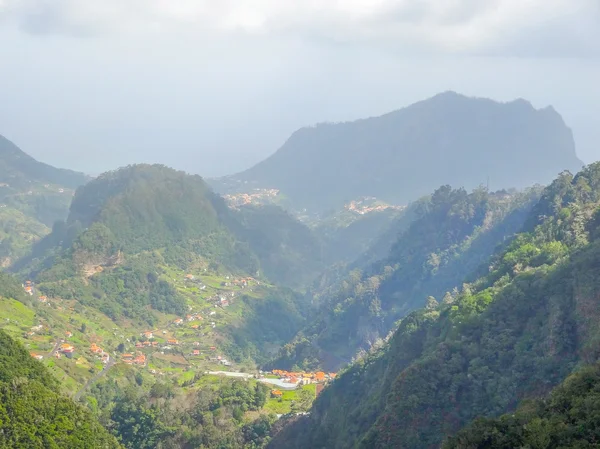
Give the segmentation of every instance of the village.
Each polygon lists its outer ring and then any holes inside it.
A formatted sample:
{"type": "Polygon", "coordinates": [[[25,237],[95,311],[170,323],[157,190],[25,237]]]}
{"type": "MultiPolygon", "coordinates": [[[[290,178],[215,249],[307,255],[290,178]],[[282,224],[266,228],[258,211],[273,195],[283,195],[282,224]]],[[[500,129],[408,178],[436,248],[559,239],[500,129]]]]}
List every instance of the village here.
{"type": "Polygon", "coordinates": [[[381,212],[387,210],[394,210],[399,211],[403,210],[406,206],[395,206],[384,203],[379,201],[374,197],[365,197],[360,199],[352,201],[344,206],[345,209],[356,214],[363,215],[374,212],[381,212]]]}
{"type": "MultiPolygon", "coordinates": [[[[86,307],[77,301],[46,296],[33,281],[25,281],[22,285],[23,290],[32,300],[39,313],[29,318],[31,324],[24,329],[25,320],[19,323],[22,335],[32,357],[43,362],[60,378],[69,385],[75,397],[79,397],[94,383],[104,376],[111,378],[129,367],[145,377],[168,379],[178,385],[192,388],[198,383],[215,382],[221,375],[251,382],[259,382],[270,386],[267,409],[279,416],[291,412],[302,412],[304,405],[298,410],[298,404],[305,404],[306,398],[318,396],[326,385],[335,379],[337,373],[289,371],[284,370],[260,371],[251,364],[239,364],[232,360],[222,344],[222,337],[233,317],[240,312],[238,298],[246,294],[260,297],[262,289],[271,288],[253,277],[228,274],[216,275],[201,268],[194,273],[169,273],[179,291],[189,299],[187,313],[182,316],[160,315],[161,319],[152,328],[140,329],[140,325],[123,327],[96,311],[86,307]],[[43,317],[56,317],[49,321],[43,317]]],[[[9,325],[16,326],[16,320],[12,317],[9,325]]],[[[17,314],[8,312],[13,317],[17,314]]]]}
{"type": "Polygon", "coordinates": [[[263,204],[272,203],[279,194],[279,189],[254,189],[252,193],[243,193],[224,195],[224,198],[231,208],[238,208],[242,206],[253,204],[263,204]]]}
{"type": "MultiPolygon", "coordinates": [[[[135,335],[125,335],[125,330],[114,327],[110,336],[108,323],[100,328],[93,331],[91,326],[84,332],[76,327],[69,330],[52,329],[48,324],[37,324],[24,333],[23,337],[31,342],[31,356],[39,360],[50,359],[62,359],[73,360],[82,366],[99,363],[106,369],[117,363],[144,368],[152,375],[162,375],[165,369],[172,373],[174,368],[183,372],[196,368],[220,366],[229,369],[234,364],[220,352],[216,344],[219,334],[218,326],[226,326],[228,319],[225,311],[234,303],[237,296],[245,292],[249,293],[262,284],[253,277],[226,275],[220,277],[209,274],[189,274],[182,274],[177,283],[179,290],[191,299],[187,315],[164,321],[161,327],[142,331],[135,335]],[[103,346],[108,340],[110,348],[103,346]]],[[[27,280],[21,285],[26,294],[36,299],[40,305],[49,307],[48,311],[73,317],[81,307],[77,302],[48,297],[40,292],[33,281],[27,280]]]]}

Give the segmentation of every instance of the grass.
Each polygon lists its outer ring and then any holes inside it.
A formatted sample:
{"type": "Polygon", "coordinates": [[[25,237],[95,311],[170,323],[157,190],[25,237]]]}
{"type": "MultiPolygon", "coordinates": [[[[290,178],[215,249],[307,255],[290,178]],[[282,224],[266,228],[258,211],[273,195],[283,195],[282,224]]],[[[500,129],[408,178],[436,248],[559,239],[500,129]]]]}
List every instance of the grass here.
{"type": "Polygon", "coordinates": [[[13,299],[2,299],[0,301],[0,319],[2,323],[1,326],[9,332],[20,332],[31,328],[35,323],[35,317],[36,313],[30,308],[23,304],[13,299]]]}
{"type": "MultiPolygon", "coordinates": [[[[42,324],[47,325],[42,333],[24,341],[29,351],[45,354],[49,352],[57,340],[64,339],[75,346],[77,355],[72,359],[58,359],[45,360],[53,372],[70,390],[77,390],[102,367],[96,357],[89,350],[90,344],[95,343],[113,356],[119,344],[125,344],[124,353],[136,353],[141,350],[146,356],[149,364],[147,368],[129,367],[130,370],[146,373],[153,369],[170,375],[175,382],[185,383],[193,379],[194,371],[222,370],[228,369],[208,359],[220,355],[230,360],[235,358],[225,350],[231,342],[230,330],[241,325],[252,313],[251,307],[240,298],[246,294],[259,301],[272,288],[266,284],[244,289],[234,286],[222,287],[221,283],[234,280],[235,276],[231,275],[228,281],[225,275],[192,272],[197,280],[207,286],[205,290],[199,290],[198,285],[185,280],[185,272],[171,266],[166,266],[162,276],[182,293],[194,313],[199,313],[204,319],[176,326],[172,323],[178,316],[156,313],[157,322],[151,328],[147,323],[123,318],[115,322],[93,307],[85,306],[75,300],[64,300],[51,297],[48,305],[39,304],[33,299],[31,305],[8,299],[0,298],[0,326],[19,339],[35,325],[42,324]],[[173,353],[160,354],[156,348],[135,349],[135,340],[140,341],[140,333],[152,329],[161,348],[168,338],[177,338],[181,344],[173,353]],[[204,299],[217,293],[223,294],[235,291],[235,297],[230,298],[231,306],[223,309],[204,299]],[[186,361],[186,355],[197,347],[203,354],[186,361]],[[194,330],[190,327],[196,324],[200,327],[194,330]],[[67,332],[74,334],[69,338],[65,337],[67,332]],[[211,325],[213,321],[217,324],[214,330],[211,325]],[[213,346],[217,347],[216,352],[209,349],[213,346]],[[210,315],[213,310],[216,314],[210,315]]],[[[111,374],[123,364],[118,364],[109,370],[111,374]]],[[[238,365],[237,369],[246,368],[238,365]]]]}
{"type": "Polygon", "coordinates": [[[301,409],[306,411],[316,396],[316,384],[308,384],[310,385],[305,385],[298,389],[294,390],[282,390],[283,395],[279,398],[271,396],[267,400],[264,409],[266,412],[278,414],[286,414],[290,413],[295,402],[300,401],[300,391],[307,391],[311,394],[312,400],[303,407],[301,409]]]}
{"type": "Polygon", "coordinates": [[[185,371],[181,376],[180,375],[177,381],[179,385],[180,386],[181,386],[186,383],[191,382],[194,380],[196,373],[191,370],[187,370],[189,371],[185,371]]]}

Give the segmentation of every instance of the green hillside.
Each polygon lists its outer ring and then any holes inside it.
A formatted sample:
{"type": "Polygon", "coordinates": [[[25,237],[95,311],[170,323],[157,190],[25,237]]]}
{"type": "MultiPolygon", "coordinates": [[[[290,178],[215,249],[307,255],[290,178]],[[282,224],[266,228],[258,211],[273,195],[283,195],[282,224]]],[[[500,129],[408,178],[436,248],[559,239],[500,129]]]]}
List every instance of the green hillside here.
{"type": "Polygon", "coordinates": [[[510,449],[518,447],[549,447],[579,448],[594,447],[598,445],[598,430],[600,426],[599,406],[600,402],[600,367],[596,365],[576,371],[571,375],[558,387],[553,391],[549,398],[527,401],[520,406],[515,413],[508,414],[495,419],[479,419],[443,444],[444,449],[480,448],[501,449],[510,449]]]}
{"type": "Polygon", "coordinates": [[[299,420],[280,433],[270,447],[359,448],[411,447],[424,448],[439,446],[445,437],[452,435],[478,417],[494,417],[513,410],[522,399],[543,396],[579,366],[598,361],[598,328],[595,324],[600,317],[597,299],[600,293],[600,245],[598,233],[600,196],[600,164],[593,164],[575,176],[565,171],[546,189],[526,221],[524,230],[493,258],[486,273],[444,298],[441,305],[431,299],[426,308],[412,313],[402,320],[389,342],[380,349],[353,364],[320,395],[308,417],[299,420]]]}
{"type": "MultiPolygon", "coordinates": [[[[101,360],[90,348],[97,344],[114,360],[120,362],[123,353],[144,354],[146,369],[167,370],[172,381],[179,382],[190,369],[196,372],[223,369],[223,359],[231,367],[253,370],[257,363],[264,363],[305,324],[310,308],[304,296],[272,282],[299,284],[309,279],[318,266],[317,242],[309,229],[278,208],[270,207],[233,211],[209,190],[201,178],[159,166],[142,165],[129,167],[102,175],[77,191],[67,222],[57,222],[49,235],[34,245],[32,254],[14,266],[22,280],[31,282],[30,294],[9,302],[0,314],[14,335],[23,337],[31,350],[48,358],[56,344],[70,334],[69,341],[76,349],[74,357],[47,361],[53,371],[71,391],[77,391],[104,369],[101,360]],[[145,331],[153,331],[153,339],[141,338],[145,331]]],[[[23,293],[25,286],[17,288],[23,293]]]]}
{"type": "Polygon", "coordinates": [[[0,135],[0,207],[4,205],[19,210],[43,223],[47,226],[51,226],[55,220],[65,219],[75,189],[89,180],[86,175],[68,170],[56,168],[38,161],[25,153],[13,143],[0,135]]]}
{"type": "Polygon", "coordinates": [[[4,331],[0,330],[0,448],[7,449],[77,448],[84,449],[100,448],[107,449],[120,447],[115,438],[108,433],[92,416],[89,412],[58,393],[58,382],[49,374],[42,364],[32,358],[23,347],[8,336],[4,331]]]}
{"type": "Polygon", "coordinates": [[[213,193],[199,176],[193,176],[161,166],[136,165],[102,175],[78,190],[73,200],[68,218],[65,223],[55,225],[50,236],[34,248],[32,258],[17,268],[27,267],[35,273],[55,265],[54,272],[63,271],[63,277],[69,277],[75,272],[86,272],[104,264],[110,264],[124,256],[160,250],[165,262],[183,269],[199,264],[254,275],[262,270],[262,276],[279,283],[296,286],[316,275],[320,267],[318,242],[308,229],[277,207],[268,207],[238,211],[230,210],[221,198],[213,193]],[[55,262],[47,259],[57,254],[57,247],[62,254],[55,262]]]}
{"type": "Polygon", "coordinates": [[[0,267],[4,268],[8,267],[20,258],[29,254],[34,244],[49,233],[50,229],[35,219],[26,215],[22,212],[16,209],[6,207],[0,207],[0,267]]]}
{"type": "MultiPolygon", "coordinates": [[[[238,286],[223,287],[221,279],[214,275],[198,275],[191,279],[182,275],[174,284],[184,297],[196,306],[193,319],[185,317],[180,325],[174,322],[177,317],[157,313],[158,322],[150,338],[142,334],[150,329],[132,320],[112,320],[92,306],[83,305],[80,301],[53,298],[44,303],[24,293],[23,287],[12,277],[0,272],[0,322],[6,331],[22,340],[32,355],[43,358],[41,364],[28,355],[17,373],[21,377],[30,371],[40,374],[53,388],[80,401],[128,448],[185,447],[201,444],[208,448],[260,448],[269,441],[268,433],[276,419],[275,413],[304,412],[315,398],[315,390],[308,387],[287,392],[283,400],[272,397],[269,386],[254,379],[240,380],[205,373],[209,371],[243,370],[255,374],[253,360],[266,356],[282,335],[289,339],[297,320],[303,318],[294,310],[295,300],[291,293],[249,281],[247,294],[231,299],[231,306],[216,308],[213,303],[194,303],[193,298],[206,291],[207,297],[218,291],[240,294],[243,289],[238,286]],[[54,350],[62,340],[76,349],[73,356],[56,358],[54,350]],[[111,357],[104,366],[99,355],[91,351],[95,344],[111,357]],[[133,353],[137,359],[144,356],[144,363],[126,364],[126,353],[133,353]],[[219,359],[231,359],[232,365],[224,366],[219,359]],[[177,344],[167,349],[168,341],[176,338],[177,344]],[[57,377],[48,376],[43,364],[57,377]],[[139,347],[145,340],[153,343],[139,347]]],[[[16,370],[11,363],[2,358],[0,349],[0,386],[6,370],[16,370]]],[[[60,442],[58,447],[81,447],[60,442]]],[[[28,398],[29,391],[18,393],[28,398]]],[[[31,390],[38,398],[40,391],[31,390]]],[[[172,271],[169,276],[180,276],[172,271]]]]}
{"type": "MultiPolygon", "coordinates": [[[[291,342],[282,349],[277,359],[267,365],[283,369],[315,369],[321,367],[331,372],[351,361],[358,351],[368,349],[382,339],[394,328],[396,321],[415,309],[424,306],[429,295],[441,299],[449,291],[463,283],[469,275],[486,263],[499,245],[511,238],[522,226],[539,193],[536,189],[523,193],[506,192],[488,193],[482,188],[469,193],[462,189],[452,190],[448,185],[436,190],[429,200],[419,201],[407,211],[407,218],[397,223],[396,231],[400,233],[386,258],[367,267],[363,270],[355,269],[343,281],[334,283],[323,291],[318,293],[322,310],[291,342]]],[[[364,257],[368,260],[368,252],[364,257]]]]}

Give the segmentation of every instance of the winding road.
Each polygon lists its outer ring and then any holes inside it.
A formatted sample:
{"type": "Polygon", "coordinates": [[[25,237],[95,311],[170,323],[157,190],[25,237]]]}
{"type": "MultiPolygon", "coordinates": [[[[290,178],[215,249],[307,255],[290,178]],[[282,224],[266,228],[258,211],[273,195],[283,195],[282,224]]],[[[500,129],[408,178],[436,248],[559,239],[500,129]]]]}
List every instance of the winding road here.
{"type": "Polygon", "coordinates": [[[89,379],[86,383],[74,396],[74,401],[78,401],[87,388],[93,384],[106,374],[107,371],[116,363],[116,359],[113,357],[111,357],[108,362],[103,368],[100,372],[96,373],[93,377],[89,379]]]}

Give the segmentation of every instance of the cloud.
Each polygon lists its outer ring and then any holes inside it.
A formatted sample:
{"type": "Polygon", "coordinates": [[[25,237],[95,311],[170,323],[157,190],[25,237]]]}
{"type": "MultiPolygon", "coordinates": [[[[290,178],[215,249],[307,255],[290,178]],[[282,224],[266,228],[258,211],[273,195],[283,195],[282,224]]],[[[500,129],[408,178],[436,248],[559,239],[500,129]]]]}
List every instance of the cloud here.
{"type": "Polygon", "coordinates": [[[459,54],[499,54],[521,56],[580,56],[600,54],[600,2],[596,0],[290,0],[143,0],[0,0],[0,18],[17,24],[26,32],[89,35],[101,33],[139,33],[184,30],[213,36],[237,34],[271,36],[291,36],[343,43],[372,43],[398,49],[459,54]]]}

